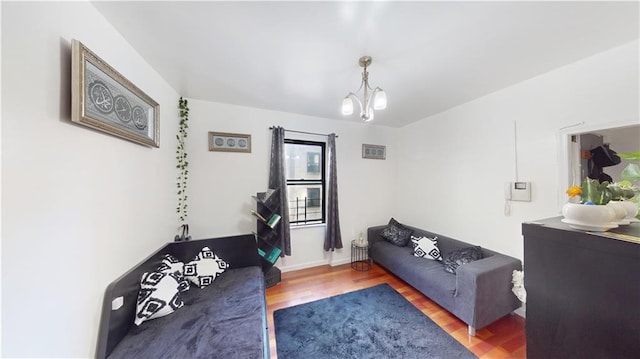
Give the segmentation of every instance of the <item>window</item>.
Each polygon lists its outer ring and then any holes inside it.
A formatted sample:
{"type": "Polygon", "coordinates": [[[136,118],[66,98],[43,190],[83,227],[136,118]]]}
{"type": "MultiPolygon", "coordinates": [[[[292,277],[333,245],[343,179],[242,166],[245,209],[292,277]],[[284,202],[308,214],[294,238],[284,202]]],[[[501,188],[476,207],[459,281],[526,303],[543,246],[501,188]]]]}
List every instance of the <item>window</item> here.
{"type": "Polygon", "coordinates": [[[286,170],[287,176],[287,191],[289,203],[289,217],[291,225],[299,225],[321,223],[325,223],[325,205],[324,201],[325,187],[325,142],[320,142],[285,139],[286,170]]]}
{"type": "Polygon", "coordinates": [[[307,152],[307,172],[310,173],[319,173],[320,171],[320,155],[322,154],[315,152],[307,152]]]}

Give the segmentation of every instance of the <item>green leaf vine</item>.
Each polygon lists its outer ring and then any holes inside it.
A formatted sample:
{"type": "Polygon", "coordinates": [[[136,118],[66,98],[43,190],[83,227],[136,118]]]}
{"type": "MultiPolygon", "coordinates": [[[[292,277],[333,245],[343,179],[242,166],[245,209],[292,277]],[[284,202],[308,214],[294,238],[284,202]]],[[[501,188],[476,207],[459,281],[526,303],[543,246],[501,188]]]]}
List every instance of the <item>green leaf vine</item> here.
{"type": "Polygon", "coordinates": [[[180,97],[179,102],[180,118],[178,134],[176,136],[178,141],[176,153],[176,157],[177,163],[176,167],[179,172],[177,180],[177,191],[178,199],[176,211],[181,225],[185,224],[188,214],[187,210],[188,206],[187,202],[188,198],[187,193],[188,167],[187,154],[185,148],[185,140],[188,135],[187,129],[188,129],[189,114],[188,101],[182,97],[180,97]]]}

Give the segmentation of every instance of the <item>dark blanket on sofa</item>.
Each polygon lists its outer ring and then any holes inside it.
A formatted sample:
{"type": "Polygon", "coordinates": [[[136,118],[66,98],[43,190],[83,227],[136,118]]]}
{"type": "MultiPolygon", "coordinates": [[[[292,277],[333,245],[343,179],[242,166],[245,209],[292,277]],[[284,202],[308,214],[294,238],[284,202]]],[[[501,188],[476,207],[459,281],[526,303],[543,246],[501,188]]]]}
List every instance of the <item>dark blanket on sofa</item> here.
{"type": "Polygon", "coordinates": [[[264,281],[260,267],[253,266],[242,268],[230,269],[224,273],[210,285],[202,289],[192,284],[191,289],[183,294],[184,306],[168,316],[146,321],[138,327],[133,327],[128,334],[113,350],[108,358],[210,358],[213,352],[218,358],[265,358],[263,339],[266,323],[264,323],[264,281]],[[262,326],[255,324],[262,322],[262,326]]]}

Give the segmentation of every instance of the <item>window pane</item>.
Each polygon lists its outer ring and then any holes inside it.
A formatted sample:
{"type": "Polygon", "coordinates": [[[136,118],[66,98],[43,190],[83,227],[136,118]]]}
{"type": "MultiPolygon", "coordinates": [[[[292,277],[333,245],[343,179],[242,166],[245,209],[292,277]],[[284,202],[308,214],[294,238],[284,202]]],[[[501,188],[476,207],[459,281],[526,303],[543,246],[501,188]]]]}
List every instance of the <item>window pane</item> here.
{"type": "Polygon", "coordinates": [[[289,215],[291,223],[309,221],[322,221],[322,184],[307,184],[295,185],[289,184],[287,187],[288,191],[289,207],[289,215]]]}
{"type": "Polygon", "coordinates": [[[322,171],[322,147],[314,145],[290,144],[285,143],[285,147],[287,175],[288,180],[296,179],[315,180],[321,179],[322,171]]]}

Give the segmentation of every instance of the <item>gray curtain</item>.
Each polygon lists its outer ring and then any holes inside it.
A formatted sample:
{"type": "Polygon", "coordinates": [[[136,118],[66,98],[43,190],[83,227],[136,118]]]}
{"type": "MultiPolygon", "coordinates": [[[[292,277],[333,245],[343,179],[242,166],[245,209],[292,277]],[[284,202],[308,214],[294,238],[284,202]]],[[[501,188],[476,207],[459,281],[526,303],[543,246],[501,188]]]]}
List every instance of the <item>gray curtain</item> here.
{"type": "Polygon", "coordinates": [[[269,180],[268,187],[271,189],[277,189],[280,199],[280,206],[278,214],[282,217],[279,225],[275,228],[279,237],[279,247],[282,251],[281,256],[291,255],[290,230],[288,203],[286,182],[285,163],[285,151],[284,147],[285,129],[281,127],[277,126],[272,129],[272,141],[269,180]]]}
{"type": "Polygon", "coordinates": [[[335,141],[336,135],[333,133],[328,135],[329,159],[329,168],[327,202],[327,211],[326,232],[324,244],[324,251],[333,251],[337,249],[343,248],[341,237],[341,232],[340,228],[338,204],[337,171],[336,156],[336,150],[335,141]]]}

